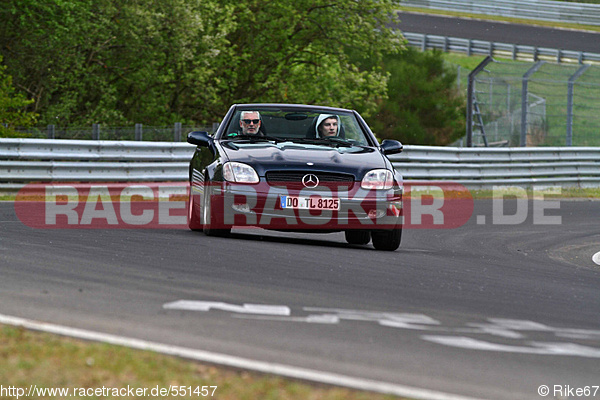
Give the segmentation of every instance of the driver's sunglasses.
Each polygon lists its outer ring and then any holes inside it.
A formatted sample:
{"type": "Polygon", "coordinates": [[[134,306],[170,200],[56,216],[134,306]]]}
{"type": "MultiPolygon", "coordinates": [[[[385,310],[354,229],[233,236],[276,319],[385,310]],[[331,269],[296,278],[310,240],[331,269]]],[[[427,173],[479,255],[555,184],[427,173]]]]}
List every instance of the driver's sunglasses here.
{"type": "Polygon", "coordinates": [[[249,123],[258,124],[260,121],[260,119],[243,119],[242,121],[246,124],[251,124],[249,123]]]}

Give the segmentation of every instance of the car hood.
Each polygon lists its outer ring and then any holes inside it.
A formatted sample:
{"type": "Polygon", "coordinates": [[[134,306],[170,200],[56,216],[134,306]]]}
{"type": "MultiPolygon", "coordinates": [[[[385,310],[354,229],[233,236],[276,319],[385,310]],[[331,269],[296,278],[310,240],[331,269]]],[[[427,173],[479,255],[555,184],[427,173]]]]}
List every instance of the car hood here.
{"type": "Polygon", "coordinates": [[[354,175],[356,180],[361,180],[367,171],[378,168],[392,168],[391,163],[376,149],[365,147],[335,147],[287,142],[277,143],[269,143],[226,142],[221,145],[229,160],[245,163],[253,166],[259,175],[264,177],[266,172],[278,170],[324,171],[345,173],[354,175]]]}

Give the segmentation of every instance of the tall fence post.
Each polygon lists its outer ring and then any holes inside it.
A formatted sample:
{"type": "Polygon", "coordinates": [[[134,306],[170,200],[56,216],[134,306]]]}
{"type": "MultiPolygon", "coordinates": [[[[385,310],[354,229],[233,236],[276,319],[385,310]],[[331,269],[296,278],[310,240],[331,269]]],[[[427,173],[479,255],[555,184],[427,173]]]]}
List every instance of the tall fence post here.
{"type": "Polygon", "coordinates": [[[575,72],[569,79],[568,83],[567,106],[567,121],[566,142],[566,146],[572,146],[573,132],[572,133],[573,117],[573,103],[574,87],[575,81],[590,67],[589,63],[588,65],[584,65],[575,72]]]}
{"type": "Polygon", "coordinates": [[[142,135],[143,131],[142,124],[140,123],[136,123],[135,126],[135,140],[138,141],[142,141],[142,135]]]}
{"type": "Polygon", "coordinates": [[[48,125],[47,128],[47,138],[50,139],[55,139],[55,125],[48,125]]]}
{"type": "Polygon", "coordinates": [[[182,124],[181,122],[176,122],[174,125],[174,142],[181,142],[182,124]]]}
{"type": "Polygon", "coordinates": [[[100,125],[96,123],[95,122],[92,126],[92,140],[99,140],[100,138],[100,125]]]}
{"type": "Polygon", "coordinates": [[[494,59],[490,56],[487,56],[474,70],[470,72],[468,76],[467,97],[467,121],[466,125],[467,133],[466,131],[467,140],[466,147],[473,147],[473,117],[474,87],[474,83],[475,77],[494,59]]]}
{"type": "Polygon", "coordinates": [[[521,130],[520,147],[526,147],[527,143],[527,122],[528,100],[528,83],[530,76],[538,70],[545,62],[543,61],[539,61],[534,65],[523,75],[522,82],[521,107],[521,130]]]}

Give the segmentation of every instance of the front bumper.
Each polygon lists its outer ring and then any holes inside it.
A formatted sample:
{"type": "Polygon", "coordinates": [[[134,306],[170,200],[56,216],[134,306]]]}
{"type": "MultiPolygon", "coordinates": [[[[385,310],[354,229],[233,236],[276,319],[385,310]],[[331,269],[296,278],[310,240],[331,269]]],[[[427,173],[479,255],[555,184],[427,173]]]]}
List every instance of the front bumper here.
{"type": "Polygon", "coordinates": [[[357,184],[347,186],[325,185],[316,189],[299,188],[286,185],[273,185],[262,181],[257,184],[240,184],[221,182],[211,185],[207,193],[210,193],[214,217],[225,226],[255,227],[284,230],[311,230],[336,231],[354,229],[379,230],[394,229],[402,225],[402,186],[387,190],[364,190],[357,184]],[[335,199],[339,199],[339,210],[317,210],[282,208],[281,196],[294,196],[335,199]]]}

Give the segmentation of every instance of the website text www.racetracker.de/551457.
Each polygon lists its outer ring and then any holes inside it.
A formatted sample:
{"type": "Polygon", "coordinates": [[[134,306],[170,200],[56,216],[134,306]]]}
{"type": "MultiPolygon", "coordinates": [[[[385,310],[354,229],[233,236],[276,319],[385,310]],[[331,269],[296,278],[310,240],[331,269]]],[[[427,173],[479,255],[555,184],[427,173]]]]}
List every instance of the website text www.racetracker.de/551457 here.
{"type": "Polygon", "coordinates": [[[58,387],[50,388],[40,387],[33,385],[27,388],[12,386],[8,386],[0,385],[0,397],[6,397],[18,399],[22,397],[32,397],[36,398],[45,397],[58,397],[62,398],[69,397],[106,397],[110,396],[115,397],[178,397],[182,396],[195,397],[213,397],[217,389],[217,386],[177,386],[173,385],[166,387],[157,386],[149,388],[133,387],[129,386],[118,388],[105,386],[94,388],[56,388],[58,387]]]}

